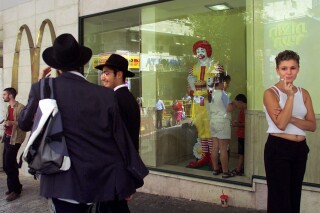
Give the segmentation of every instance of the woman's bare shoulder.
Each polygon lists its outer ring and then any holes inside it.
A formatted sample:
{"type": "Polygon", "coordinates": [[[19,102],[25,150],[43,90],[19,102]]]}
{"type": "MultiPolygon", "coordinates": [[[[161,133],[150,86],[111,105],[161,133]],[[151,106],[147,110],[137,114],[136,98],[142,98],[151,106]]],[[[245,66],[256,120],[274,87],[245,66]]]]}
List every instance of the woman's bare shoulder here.
{"type": "Polygon", "coordinates": [[[278,97],[279,96],[279,92],[275,89],[272,87],[270,87],[264,91],[264,97],[268,97],[266,96],[271,97],[278,97]]]}

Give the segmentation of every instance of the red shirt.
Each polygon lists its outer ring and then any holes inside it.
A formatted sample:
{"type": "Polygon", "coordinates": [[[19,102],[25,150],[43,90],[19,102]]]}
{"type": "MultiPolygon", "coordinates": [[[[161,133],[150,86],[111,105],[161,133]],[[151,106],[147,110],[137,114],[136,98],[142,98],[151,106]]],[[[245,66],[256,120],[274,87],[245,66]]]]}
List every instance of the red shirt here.
{"type": "MultiPolygon", "coordinates": [[[[14,121],[14,114],[13,116],[14,109],[9,106],[8,109],[8,116],[7,120],[12,121],[14,121]]],[[[12,132],[13,126],[8,126],[10,127],[6,127],[5,132],[5,134],[11,136],[12,134],[12,132]]]]}
{"type": "Polygon", "coordinates": [[[171,107],[176,111],[183,111],[183,107],[182,103],[178,102],[176,104],[171,107]]]}
{"type": "MultiPolygon", "coordinates": [[[[243,124],[244,125],[245,121],[245,111],[246,110],[242,109],[239,111],[238,118],[238,125],[240,124],[243,124]]],[[[238,138],[245,138],[245,130],[244,126],[240,126],[238,126],[237,130],[237,132],[236,133],[238,138]]]]}

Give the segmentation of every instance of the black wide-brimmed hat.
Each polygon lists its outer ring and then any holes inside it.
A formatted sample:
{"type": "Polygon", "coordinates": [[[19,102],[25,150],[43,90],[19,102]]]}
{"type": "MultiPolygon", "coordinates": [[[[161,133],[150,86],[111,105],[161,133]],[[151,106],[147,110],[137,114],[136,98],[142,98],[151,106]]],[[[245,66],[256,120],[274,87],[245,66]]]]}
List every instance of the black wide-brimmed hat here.
{"type": "Polygon", "coordinates": [[[53,46],[45,49],[42,55],[44,62],[53,68],[62,70],[75,69],[80,67],[86,64],[90,59],[92,55],[91,49],[87,47],[79,45],[75,38],[71,34],[62,34],[57,37],[54,42],[53,46]]]}
{"type": "Polygon", "coordinates": [[[114,68],[123,72],[125,77],[133,77],[135,74],[132,72],[128,70],[128,60],[125,58],[117,54],[113,54],[106,60],[105,64],[102,64],[95,67],[97,69],[102,70],[104,66],[110,67],[114,68]]]}

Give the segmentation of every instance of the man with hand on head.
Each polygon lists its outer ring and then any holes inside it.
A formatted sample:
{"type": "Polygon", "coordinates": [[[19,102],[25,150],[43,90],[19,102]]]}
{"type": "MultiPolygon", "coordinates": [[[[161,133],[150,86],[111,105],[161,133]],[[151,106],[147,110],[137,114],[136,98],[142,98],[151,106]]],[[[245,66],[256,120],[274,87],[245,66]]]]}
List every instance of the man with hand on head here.
{"type": "MultiPolygon", "coordinates": [[[[40,184],[40,195],[47,198],[52,198],[56,213],[87,213],[92,203],[104,201],[106,210],[101,212],[129,212],[126,201],[136,190],[137,186],[134,178],[128,170],[128,166],[131,162],[129,158],[136,154],[129,152],[132,142],[119,113],[118,105],[113,90],[87,82],[80,70],[90,59],[92,55],[91,49],[80,45],[71,34],[62,34],[55,39],[53,46],[45,49],[42,55],[44,61],[51,67],[62,71],[62,74],[53,80],[53,90],[61,116],[64,134],[71,162],[71,168],[67,171],[49,175],[41,175],[40,184]]],[[[33,119],[37,109],[40,96],[40,82],[32,85],[28,101],[19,118],[19,126],[22,130],[30,131],[33,125],[33,119]]]]}

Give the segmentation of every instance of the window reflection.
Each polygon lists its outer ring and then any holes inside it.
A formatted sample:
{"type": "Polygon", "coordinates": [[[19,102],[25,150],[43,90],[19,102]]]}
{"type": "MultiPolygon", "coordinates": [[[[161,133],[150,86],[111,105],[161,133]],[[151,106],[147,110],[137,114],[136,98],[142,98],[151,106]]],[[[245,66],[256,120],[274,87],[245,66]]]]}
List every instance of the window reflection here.
{"type": "MultiPolygon", "coordinates": [[[[197,106],[201,104],[206,109],[209,105],[208,98],[208,91],[213,89],[212,84],[213,78],[216,74],[215,67],[218,63],[223,66],[226,73],[233,78],[228,91],[231,100],[239,93],[246,93],[246,40],[245,19],[246,7],[245,0],[228,3],[234,9],[222,11],[211,11],[205,6],[213,3],[208,0],[178,0],[101,15],[84,19],[84,44],[92,48],[94,55],[85,70],[85,74],[88,80],[97,84],[101,84],[101,73],[93,67],[104,62],[111,53],[121,54],[131,62],[130,71],[136,73],[136,77],[128,79],[127,83],[131,91],[137,99],[141,110],[141,125],[140,154],[145,163],[151,167],[168,171],[208,178],[213,178],[210,160],[198,168],[190,167],[189,163],[200,159],[204,152],[210,152],[211,147],[204,148],[201,144],[201,139],[210,139],[210,132],[203,137],[200,128],[205,119],[209,122],[209,117],[206,110],[201,118],[196,119],[195,114],[199,113],[197,106]],[[205,65],[207,74],[201,77],[201,64],[197,67],[199,75],[195,83],[194,95],[190,94],[190,83],[187,76],[194,75],[192,68],[200,61],[192,47],[196,42],[204,40],[208,41],[213,49],[209,59],[205,65]],[[163,102],[165,107],[160,120],[156,108],[156,103],[160,98],[163,102]]],[[[234,168],[237,158],[237,141],[234,128],[232,130],[232,137],[229,148],[230,170],[234,168]]],[[[248,180],[243,179],[239,181],[250,181],[250,177],[248,180]]],[[[237,110],[233,114],[236,119],[237,110]]]]}

